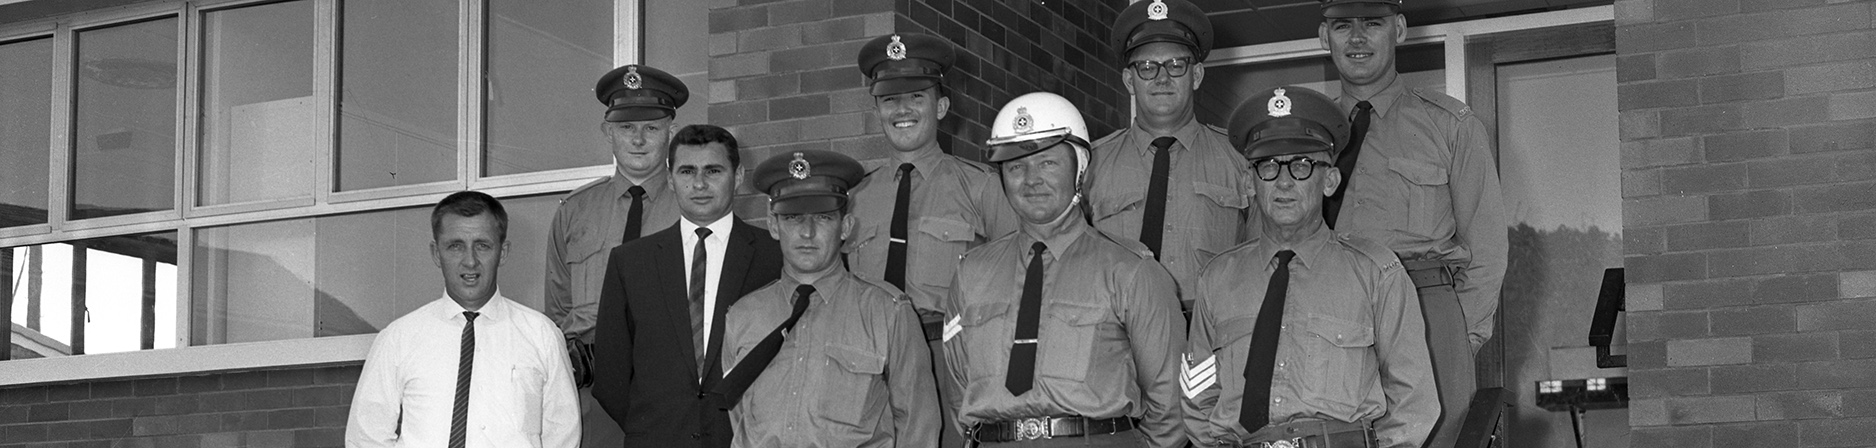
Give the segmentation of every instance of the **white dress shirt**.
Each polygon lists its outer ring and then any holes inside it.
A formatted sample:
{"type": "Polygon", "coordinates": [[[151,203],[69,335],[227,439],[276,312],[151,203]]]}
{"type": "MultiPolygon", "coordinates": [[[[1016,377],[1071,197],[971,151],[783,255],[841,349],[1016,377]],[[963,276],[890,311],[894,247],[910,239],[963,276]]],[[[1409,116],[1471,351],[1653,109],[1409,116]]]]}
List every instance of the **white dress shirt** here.
{"type": "MultiPolygon", "coordinates": [[[[481,309],[475,324],[475,353],[468,413],[468,448],[526,447],[577,447],[581,436],[580,409],[570,375],[569,360],[560,330],[540,312],[524,307],[496,293],[481,309]]],[[[345,438],[347,447],[446,447],[452,418],[465,309],[446,296],[400,317],[378,334],[366,359],[350,409],[345,438]]]]}
{"type": "MultiPolygon", "coordinates": [[[[727,247],[727,238],[733,227],[734,214],[728,214],[705,226],[700,226],[687,219],[679,219],[683,247],[685,280],[687,286],[692,274],[691,270],[694,263],[694,248],[698,238],[695,230],[701,227],[710,228],[711,234],[704,242],[707,254],[705,279],[703,328],[705,341],[709,341],[714,320],[718,287],[727,247]]],[[[705,347],[697,347],[696,350],[705,350],[705,347]]]]}

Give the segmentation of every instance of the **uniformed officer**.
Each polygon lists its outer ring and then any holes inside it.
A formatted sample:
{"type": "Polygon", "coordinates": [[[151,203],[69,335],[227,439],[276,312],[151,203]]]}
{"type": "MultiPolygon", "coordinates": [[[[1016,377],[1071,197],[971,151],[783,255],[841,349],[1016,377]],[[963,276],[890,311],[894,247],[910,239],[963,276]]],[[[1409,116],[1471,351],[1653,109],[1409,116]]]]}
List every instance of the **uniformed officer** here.
{"type": "MultiPolygon", "coordinates": [[[[1248,185],[1244,160],[1234,153],[1222,129],[1198,123],[1194,112],[1195,94],[1205,77],[1204,61],[1212,46],[1212,26],[1202,10],[1185,0],[1136,1],[1117,17],[1110,41],[1125,63],[1118,73],[1132,97],[1136,116],[1129,126],[1094,142],[1093,184],[1089,192],[1095,225],[1106,233],[1143,242],[1183,286],[1195,281],[1199,270],[1209,258],[1244,240],[1248,185]]],[[[1190,297],[1182,297],[1182,303],[1189,311],[1190,297]]]]}
{"type": "Polygon", "coordinates": [[[1507,225],[1491,138],[1466,104],[1437,91],[1406,87],[1395,66],[1396,46],[1404,41],[1407,24],[1399,12],[1400,0],[1336,0],[1322,3],[1324,19],[1318,30],[1321,47],[1329,51],[1343,82],[1339,108],[1352,119],[1352,138],[1338,167],[1347,182],[1325,206],[1325,217],[1332,228],[1384,244],[1403,260],[1417,288],[1424,311],[1445,413],[1429,446],[1452,446],[1476,383],[1473,354],[1491,337],[1508,255],[1507,225]]]}
{"type": "Polygon", "coordinates": [[[1260,93],[1236,108],[1229,132],[1259,178],[1254,185],[1261,236],[1218,256],[1200,273],[1183,374],[1187,433],[1197,446],[1420,448],[1439,414],[1421,312],[1411,281],[1391,250],[1363,238],[1332,234],[1320,214],[1323,201],[1343,180],[1333,166],[1339,145],[1347,140],[1348,124],[1335,104],[1324,94],[1298,87],[1282,87],[1260,93]]]}
{"type": "MultiPolygon", "coordinates": [[[[937,143],[940,122],[948,115],[951,103],[943,79],[955,60],[956,46],[942,38],[921,34],[903,33],[877,37],[861,48],[856,61],[876,101],[874,112],[894,150],[891,158],[867,163],[865,179],[852,190],[857,226],[845,249],[849,268],[861,278],[889,283],[907,294],[920,314],[938,371],[944,371],[945,361],[938,340],[945,311],[943,305],[958,258],[968,249],[1015,230],[1016,218],[996,185],[992,170],[986,165],[948,154],[937,143]]],[[[963,446],[961,435],[947,430],[942,436],[945,448],[963,446]]],[[[956,394],[941,384],[943,396],[956,394]]],[[[947,427],[956,417],[946,413],[947,427]]]]}
{"type": "Polygon", "coordinates": [[[1183,444],[1177,382],[1179,356],[1184,342],[1174,280],[1143,245],[1090,226],[1079,204],[1089,162],[1087,132],[1080,111],[1060,96],[1040,91],[1019,97],[1006,104],[992,124],[992,162],[999,165],[1003,189],[1022,222],[1019,230],[970,251],[962,258],[948,301],[953,314],[944,328],[944,349],[952,361],[949,378],[963,391],[961,399],[948,404],[959,409],[958,425],[983,446],[1066,446],[1169,447],[1183,444]]]}
{"type": "Polygon", "coordinates": [[[615,160],[615,173],[575,189],[562,201],[552,221],[547,255],[544,301],[546,315],[556,323],[566,336],[575,371],[575,379],[581,388],[582,418],[586,434],[583,446],[616,446],[623,443],[624,434],[591,397],[589,363],[598,304],[610,249],[632,239],[667,228],[681,216],[674,195],[668,188],[666,160],[674,112],[688,100],[688,88],[675,77],[655,68],[634,64],[613,69],[599,79],[595,91],[598,101],[607,108],[600,126],[615,160]]]}
{"type": "Polygon", "coordinates": [[[776,281],[743,297],[730,308],[725,329],[723,365],[735,366],[718,388],[724,403],[734,403],[730,413],[736,447],[936,447],[941,423],[929,354],[911,301],[892,287],[858,278],[839,262],[839,248],[856,223],[846,212],[849,187],[861,181],[862,166],[848,156],[828,151],[804,150],[779,154],[761,163],[754,172],[756,187],[770,195],[770,233],[780,242],[784,260],[783,275],[776,281]]]}

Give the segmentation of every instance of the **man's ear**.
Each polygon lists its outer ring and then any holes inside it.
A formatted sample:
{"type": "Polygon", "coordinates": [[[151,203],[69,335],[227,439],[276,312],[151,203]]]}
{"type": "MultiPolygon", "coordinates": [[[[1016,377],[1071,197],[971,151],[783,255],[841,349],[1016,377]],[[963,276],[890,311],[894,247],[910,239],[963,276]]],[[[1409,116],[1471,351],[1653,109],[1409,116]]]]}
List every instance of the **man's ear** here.
{"type": "Polygon", "coordinates": [[[1193,83],[1192,87],[1194,91],[1198,90],[1204,80],[1205,68],[1204,64],[1201,62],[1194,62],[1188,75],[1193,77],[1193,83]]]}
{"type": "Polygon", "coordinates": [[[951,103],[948,96],[939,96],[936,103],[937,109],[936,118],[942,120],[947,116],[951,103]]]}
{"type": "Polygon", "coordinates": [[[443,268],[444,261],[441,256],[437,243],[433,240],[430,244],[429,247],[434,264],[439,268],[443,268]]]}
{"type": "Polygon", "coordinates": [[[1396,45],[1404,43],[1407,27],[1407,25],[1403,14],[1397,14],[1391,18],[1395,21],[1395,41],[1396,45]]]}
{"type": "Polygon", "coordinates": [[[1333,51],[1328,30],[1328,24],[1326,21],[1318,22],[1318,30],[1319,45],[1322,50],[1329,51],[1333,51]]]}
{"type": "Polygon", "coordinates": [[[840,234],[840,240],[844,243],[851,235],[852,230],[857,226],[857,222],[854,216],[843,212],[842,215],[842,222],[840,234]]]}
{"type": "Polygon", "coordinates": [[[1324,191],[1323,193],[1325,197],[1333,195],[1340,186],[1343,180],[1339,169],[1333,165],[1317,168],[1327,170],[1324,185],[1324,191]]]}
{"type": "Polygon", "coordinates": [[[767,229],[771,237],[779,242],[782,237],[779,224],[780,221],[777,215],[771,209],[767,214],[768,220],[767,229]]]}
{"type": "Polygon", "coordinates": [[[509,257],[505,256],[510,252],[511,246],[511,241],[504,238],[504,240],[501,244],[501,252],[502,256],[497,259],[496,267],[499,267],[503,265],[509,257]]]}

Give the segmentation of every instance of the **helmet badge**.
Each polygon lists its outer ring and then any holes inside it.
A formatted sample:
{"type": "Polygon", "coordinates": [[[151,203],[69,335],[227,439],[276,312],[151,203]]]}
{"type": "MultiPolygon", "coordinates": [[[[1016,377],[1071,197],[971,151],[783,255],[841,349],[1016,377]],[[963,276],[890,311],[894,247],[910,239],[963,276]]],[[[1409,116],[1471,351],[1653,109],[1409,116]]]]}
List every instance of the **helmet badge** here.
{"type": "Polygon", "coordinates": [[[1286,96],[1284,89],[1279,88],[1274,91],[1274,95],[1267,103],[1267,107],[1269,116],[1274,117],[1281,117],[1291,115],[1292,100],[1286,96]]]}
{"type": "Polygon", "coordinates": [[[1033,118],[1028,112],[1026,107],[1019,107],[1015,118],[1012,124],[1014,133],[1023,134],[1031,132],[1033,125],[1033,118]]]}
{"type": "Polygon", "coordinates": [[[907,56],[907,49],[905,44],[901,41],[901,37],[897,35],[893,35],[886,49],[886,54],[888,59],[896,61],[905,59],[907,56]]]}
{"type": "Polygon", "coordinates": [[[1163,20],[1168,18],[1169,8],[1162,0],[1154,0],[1152,4],[1147,7],[1147,15],[1148,19],[1156,21],[1163,20]]]}
{"type": "Polygon", "coordinates": [[[805,160],[803,153],[796,152],[793,159],[789,165],[789,172],[792,177],[796,179],[805,179],[809,177],[811,172],[811,166],[807,160],[805,160]]]}
{"type": "Polygon", "coordinates": [[[628,72],[623,79],[623,85],[628,89],[640,89],[642,86],[642,76],[638,73],[636,65],[628,67],[628,72]]]}

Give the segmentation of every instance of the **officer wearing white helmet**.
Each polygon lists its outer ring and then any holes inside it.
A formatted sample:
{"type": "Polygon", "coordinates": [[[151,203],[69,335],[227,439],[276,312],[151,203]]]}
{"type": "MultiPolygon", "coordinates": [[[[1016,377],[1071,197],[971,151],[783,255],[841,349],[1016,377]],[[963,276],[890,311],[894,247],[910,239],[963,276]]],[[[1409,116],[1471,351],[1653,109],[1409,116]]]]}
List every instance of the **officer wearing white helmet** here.
{"type": "Polygon", "coordinates": [[[976,248],[963,256],[946,302],[952,313],[943,330],[943,347],[950,359],[949,378],[963,393],[946,404],[957,410],[959,428],[983,446],[1076,446],[1165,447],[1183,444],[1177,374],[1184,339],[1174,280],[1143,245],[1129,238],[1113,237],[1090,225],[1081,203],[1090,163],[1088,135],[1080,111],[1059,95],[1038,92],[1018,97],[1005,106],[992,124],[991,162],[998,165],[1005,194],[1020,220],[1019,230],[976,248]]]}

